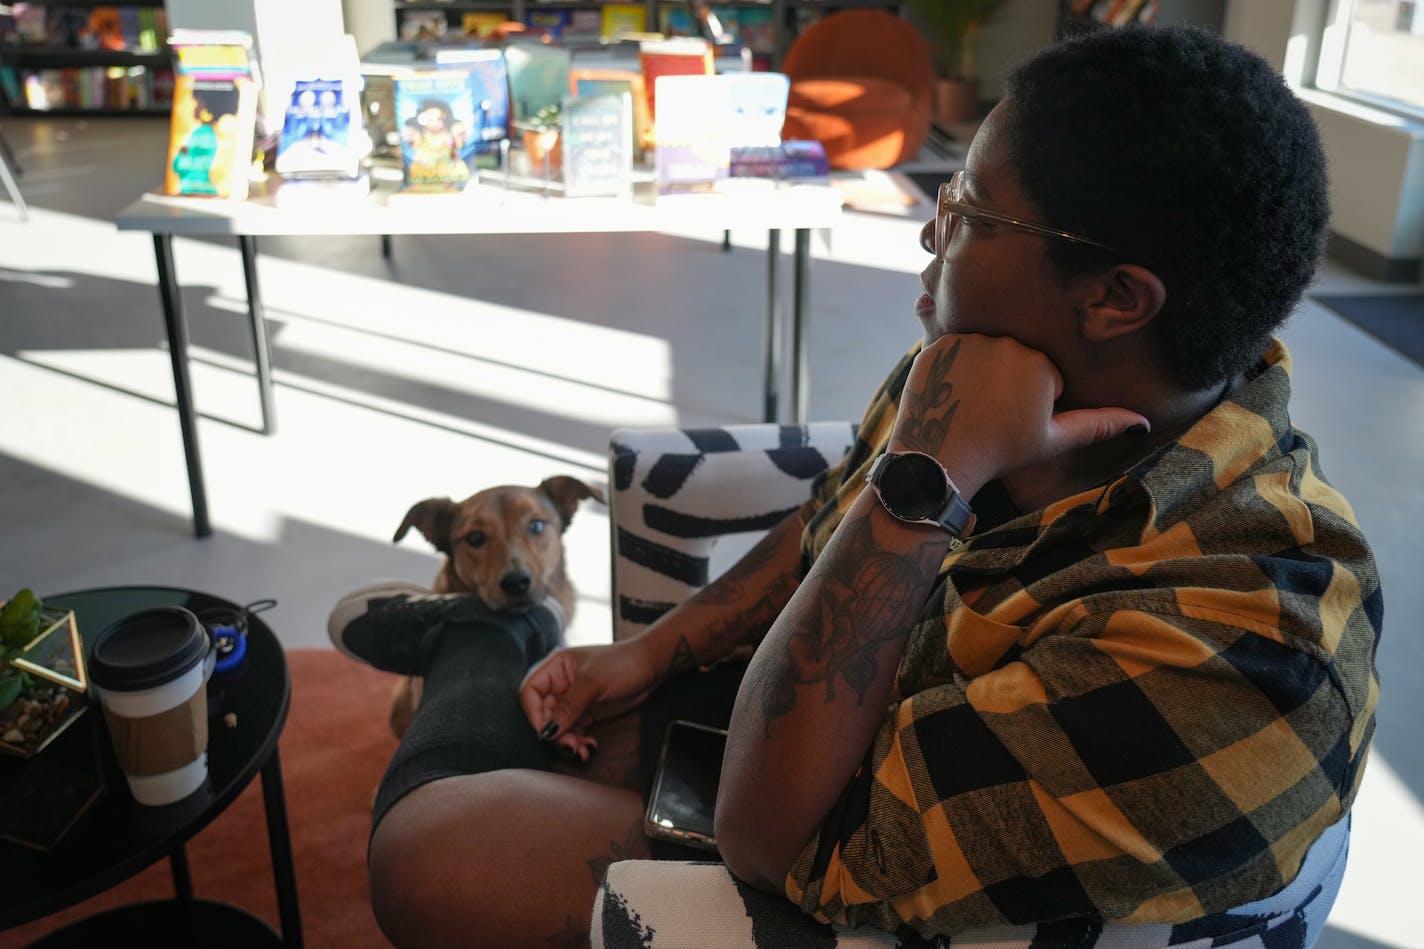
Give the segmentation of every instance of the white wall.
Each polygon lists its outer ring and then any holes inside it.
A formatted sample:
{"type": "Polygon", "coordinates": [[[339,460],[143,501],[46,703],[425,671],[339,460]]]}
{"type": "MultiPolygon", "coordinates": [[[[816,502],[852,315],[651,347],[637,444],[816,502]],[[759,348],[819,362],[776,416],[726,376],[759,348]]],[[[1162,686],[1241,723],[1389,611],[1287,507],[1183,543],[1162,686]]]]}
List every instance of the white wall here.
{"type": "MultiPolygon", "coordinates": [[[[1352,104],[1331,95],[1306,90],[1301,92],[1317,123],[1330,166],[1333,216],[1331,230],[1380,257],[1404,261],[1424,259],[1424,125],[1352,104]]],[[[1309,37],[1323,17],[1323,0],[1229,0],[1224,35],[1257,51],[1286,75],[1287,80],[1299,86],[1314,56],[1309,37]]]]}

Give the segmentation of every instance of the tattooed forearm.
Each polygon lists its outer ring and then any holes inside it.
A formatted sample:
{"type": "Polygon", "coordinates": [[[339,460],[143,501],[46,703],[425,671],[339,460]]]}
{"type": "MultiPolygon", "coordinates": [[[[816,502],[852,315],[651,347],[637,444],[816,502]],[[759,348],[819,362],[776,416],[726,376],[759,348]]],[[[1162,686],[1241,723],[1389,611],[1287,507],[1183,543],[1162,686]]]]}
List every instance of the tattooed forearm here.
{"type": "Polygon", "coordinates": [[[949,377],[962,343],[961,339],[945,352],[936,354],[926,374],[922,388],[912,393],[908,392],[902,397],[903,408],[899,434],[905,448],[934,454],[942,444],[957,411],[959,400],[954,397],[954,386],[949,377]]]}
{"type": "Polygon", "coordinates": [[[786,632],[784,647],[757,675],[765,733],[769,735],[772,721],[793,711],[800,686],[822,685],[826,704],[835,702],[842,684],[854,693],[857,703],[863,703],[870,688],[882,674],[880,653],[883,643],[905,637],[922,608],[926,594],[934,582],[946,545],[938,538],[907,554],[887,550],[876,543],[868,517],[842,523],[836,562],[844,565],[839,575],[829,573],[806,581],[820,608],[813,614],[808,611],[786,617],[791,626],[786,632]]]}

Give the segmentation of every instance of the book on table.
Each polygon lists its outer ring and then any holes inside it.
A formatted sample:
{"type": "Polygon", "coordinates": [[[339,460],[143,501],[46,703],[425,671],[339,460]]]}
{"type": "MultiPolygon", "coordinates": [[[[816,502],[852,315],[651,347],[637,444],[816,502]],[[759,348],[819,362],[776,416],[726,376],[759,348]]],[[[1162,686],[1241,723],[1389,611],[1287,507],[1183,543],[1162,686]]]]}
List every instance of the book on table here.
{"type": "Polygon", "coordinates": [[[481,152],[497,149],[499,141],[510,136],[510,97],[505,56],[501,50],[492,48],[437,49],[435,56],[437,69],[465,73],[476,114],[477,125],[474,131],[475,149],[481,152]]]}
{"type": "Polygon", "coordinates": [[[569,78],[571,55],[567,48],[550,45],[530,43],[510,43],[504,50],[509,89],[511,117],[514,122],[526,121],[546,107],[560,104],[570,90],[569,78]]]}
{"type": "Polygon", "coordinates": [[[785,74],[770,72],[746,72],[721,74],[716,80],[727,85],[731,112],[731,136],[733,146],[772,146],[780,143],[782,129],[785,123],[790,81],[785,74]]]}
{"type": "Polygon", "coordinates": [[[562,163],[565,193],[571,196],[588,195],[631,195],[634,152],[632,97],[627,91],[611,94],[566,97],[563,102],[562,163]]]}
{"type": "Polygon", "coordinates": [[[240,200],[246,198],[253,154],[260,79],[255,60],[251,57],[251,35],[240,31],[175,30],[169,40],[174,52],[175,74],[164,192],[170,195],[230,198],[240,200]]]}
{"type": "Polygon", "coordinates": [[[639,48],[639,60],[648,94],[648,106],[651,115],[655,122],[658,116],[657,99],[658,80],[664,76],[687,75],[710,75],[714,73],[712,47],[705,39],[681,37],[656,41],[644,41],[639,48]]]}
{"type": "Polygon", "coordinates": [[[404,191],[416,193],[448,193],[462,191],[472,177],[476,152],[478,120],[467,75],[453,69],[397,76],[394,85],[396,118],[400,136],[404,191]]]}
{"type": "Polygon", "coordinates": [[[641,73],[629,70],[584,68],[574,67],[569,74],[569,92],[576,96],[585,96],[626,93],[630,96],[633,120],[632,133],[636,156],[654,145],[654,128],[652,119],[648,111],[646,87],[641,73]]]}
{"type": "Polygon", "coordinates": [[[659,194],[714,190],[718,182],[728,178],[732,137],[730,86],[718,76],[702,75],[664,75],[657,80],[657,98],[662,104],[655,117],[655,159],[659,194]]]}
{"type": "Polygon", "coordinates": [[[274,168],[282,177],[356,178],[360,173],[362,159],[369,151],[369,141],[365,136],[359,104],[359,86],[348,79],[314,79],[296,79],[279,137],[274,168]]]}

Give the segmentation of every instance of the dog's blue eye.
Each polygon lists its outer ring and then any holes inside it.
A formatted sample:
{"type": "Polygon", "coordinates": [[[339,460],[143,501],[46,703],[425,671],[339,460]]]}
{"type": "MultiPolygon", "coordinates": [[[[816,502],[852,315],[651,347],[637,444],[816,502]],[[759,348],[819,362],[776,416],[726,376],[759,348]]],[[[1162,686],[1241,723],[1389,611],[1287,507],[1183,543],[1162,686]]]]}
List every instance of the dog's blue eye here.
{"type": "Polygon", "coordinates": [[[539,535],[543,533],[547,525],[546,521],[539,519],[532,519],[528,524],[527,528],[530,534],[539,535]]]}
{"type": "Polygon", "coordinates": [[[473,547],[481,547],[485,542],[486,538],[484,533],[480,531],[473,531],[466,535],[464,539],[466,543],[473,547]]]}

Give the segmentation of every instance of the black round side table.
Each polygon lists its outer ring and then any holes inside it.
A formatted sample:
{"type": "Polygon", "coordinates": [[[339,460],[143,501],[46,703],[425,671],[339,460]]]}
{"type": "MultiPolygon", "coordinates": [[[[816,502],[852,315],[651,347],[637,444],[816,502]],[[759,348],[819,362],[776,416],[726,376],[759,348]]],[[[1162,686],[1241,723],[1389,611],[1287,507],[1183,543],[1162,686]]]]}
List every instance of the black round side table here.
{"type": "MultiPolygon", "coordinates": [[[[239,665],[213,677],[208,683],[209,731],[207,784],[183,801],[158,807],[136,804],[114,756],[98,700],[91,696],[91,708],[33,759],[0,758],[0,793],[26,778],[27,768],[57,767],[94,778],[104,792],[52,849],[41,852],[0,840],[7,881],[0,889],[0,930],[39,918],[113,887],[167,856],[171,863],[176,898],[126,906],[86,919],[42,938],[35,946],[50,949],[73,946],[144,947],[191,946],[303,946],[278,747],[290,703],[290,679],[282,646],[258,615],[247,619],[246,654],[239,665]],[[194,898],[184,844],[228,807],[260,772],[282,933],[280,938],[261,920],[239,907],[194,898]]],[[[111,622],[138,610],[156,606],[184,606],[203,619],[237,612],[239,605],[205,593],[166,587],[111,587],[47,596],[46,605],[73,610],[85,647],[111,622]]]]}

